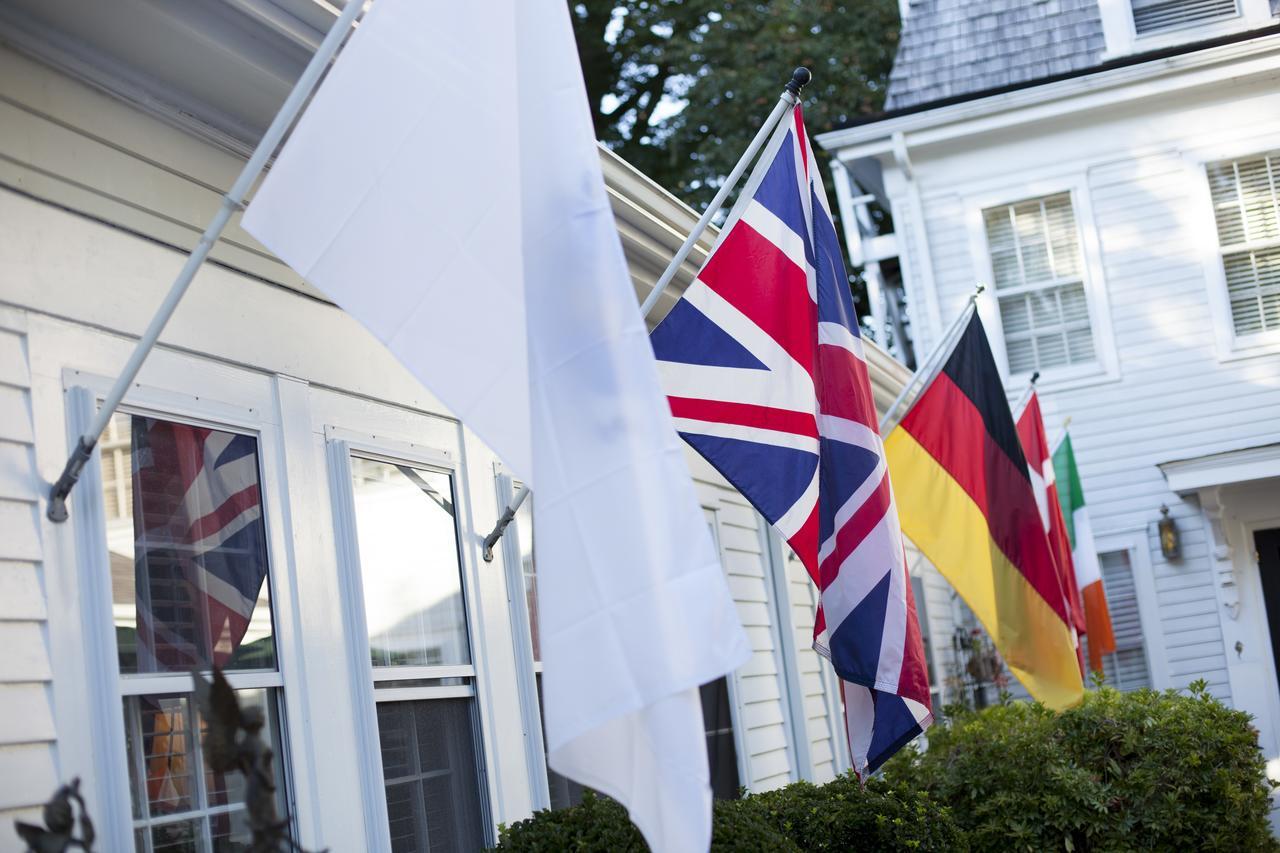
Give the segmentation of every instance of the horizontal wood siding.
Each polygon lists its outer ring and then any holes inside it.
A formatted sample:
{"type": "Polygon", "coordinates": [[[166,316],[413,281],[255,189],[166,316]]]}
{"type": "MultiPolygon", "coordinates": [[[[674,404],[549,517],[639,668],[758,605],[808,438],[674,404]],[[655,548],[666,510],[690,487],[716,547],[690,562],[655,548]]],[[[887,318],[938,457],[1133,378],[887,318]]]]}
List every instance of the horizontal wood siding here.
{"type": "Polygon", "coordinates": [[[16,849],[16,839],[9,839],[13,818],[34,818],[33,808],[48,798],[58,784],[54,753],[56,734],[51,704],[51,670],[46,634],[47,607],[43,589],[41,536],[31,417],[30,382],[23,313],[0,307],[0,532],[0,647],[5,651],[0,657],[0,827],[4,828],[0,849],[16,849]]]}
{"type": "Polygon", "coordinates": [[[789,549],[784,549],[786,554],[785,564],[791,599],[790,603],[798,667],[800,675],[805,721],[804,729],[809,739],[814,782],[819,783],[833,779],[838,771],[837,758],[837,745],[833,740],[830,701],[827,688],[831,681],[825,676],[825,669],[831,665],[819,656],[812,648],[817,599],[816,588],[803,565],[789,549]]]}

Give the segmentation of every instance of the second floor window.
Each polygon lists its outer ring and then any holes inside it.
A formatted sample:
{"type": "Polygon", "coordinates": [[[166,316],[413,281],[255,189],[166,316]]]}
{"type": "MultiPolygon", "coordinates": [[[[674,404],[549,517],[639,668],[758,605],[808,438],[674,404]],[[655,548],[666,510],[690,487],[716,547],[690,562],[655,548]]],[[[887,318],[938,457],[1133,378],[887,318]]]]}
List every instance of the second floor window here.
{"type": "Polygon", "coordinates": [[[1239,14],[1236,0],[1132,0],[1134,31],[1138,36],[1210,23],[1235,17],[1239,14]]]}
{"type": "Polygon", "coordinates": [[[1234,333],[1239,337],[1280,330],[1280,153],[1272,153],[1210,164],[1207,170],[1234,333]]]}
{"type": "Polygon", "coordinates": [[[1081,247],[1070,193],[1062,193],[983,210],[983,218],[1010,373],[1022,373],[1093,362],[1096,358],[1084,280],[1081,247]]]}

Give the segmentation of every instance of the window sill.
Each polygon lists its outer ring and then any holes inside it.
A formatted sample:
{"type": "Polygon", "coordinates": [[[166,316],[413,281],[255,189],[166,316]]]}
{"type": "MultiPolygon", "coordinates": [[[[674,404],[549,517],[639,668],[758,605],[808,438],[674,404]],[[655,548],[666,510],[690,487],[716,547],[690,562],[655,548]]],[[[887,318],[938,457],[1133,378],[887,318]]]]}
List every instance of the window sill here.
{"type": "MultiPolygon", "coordinates": [[[[1042,393],[1053,393],[1076,390],[1118,382],[1122,378],[1118,369],[1108,369],[1100,364],[1045,369],[1041,372],[1036,384],[1037,390],[1042,393]]],[[[1032,372],[1010,374],[1005,383],[1006,389],[1012,389],[1019,394],[1030,384],[1032,372]]]]}
{"type": "Polygon", "coordinates": [[[1238,338],[1233,338],[1229,347],[1222,348],[1219,353],[1219,361],[1225,363],[1267,356],[1280,355],[1280,332],[1270,332],[1238,338]]]}

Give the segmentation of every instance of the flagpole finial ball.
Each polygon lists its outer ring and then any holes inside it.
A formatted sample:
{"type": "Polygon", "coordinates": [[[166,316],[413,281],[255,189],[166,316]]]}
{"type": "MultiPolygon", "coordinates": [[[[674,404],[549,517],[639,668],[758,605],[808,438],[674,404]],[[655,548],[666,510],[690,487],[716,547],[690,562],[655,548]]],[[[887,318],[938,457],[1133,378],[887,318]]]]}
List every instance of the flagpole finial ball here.
{"type": "Polygon", "coordinates": [[[812,78],[811,72],[806,67],[799,67],[794,70],[791,80],[787,83],[785,88],[793,95],[798,96],[803,87],[810,83],[812,78]]]}

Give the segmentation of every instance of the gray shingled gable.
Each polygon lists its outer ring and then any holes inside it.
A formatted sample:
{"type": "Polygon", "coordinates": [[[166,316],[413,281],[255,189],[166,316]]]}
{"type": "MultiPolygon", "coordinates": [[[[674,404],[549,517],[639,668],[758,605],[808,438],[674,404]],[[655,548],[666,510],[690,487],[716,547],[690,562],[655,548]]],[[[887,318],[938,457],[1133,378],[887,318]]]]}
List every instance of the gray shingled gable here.
{"type": "Polygon", "coordinates": [[[893,110],[1084,69],[1099,64],[1105,46],[1097,0],[912,0],[890,78],[885,109],[893,110]]]}

